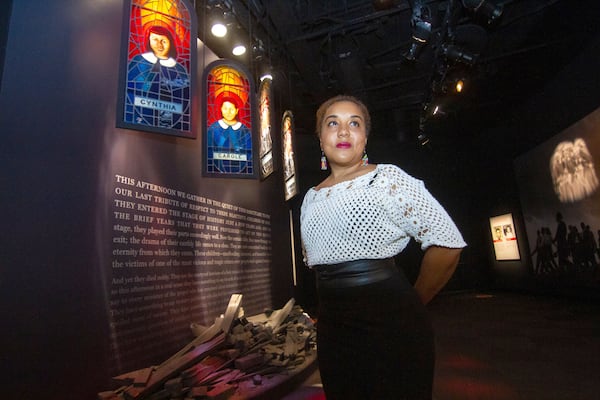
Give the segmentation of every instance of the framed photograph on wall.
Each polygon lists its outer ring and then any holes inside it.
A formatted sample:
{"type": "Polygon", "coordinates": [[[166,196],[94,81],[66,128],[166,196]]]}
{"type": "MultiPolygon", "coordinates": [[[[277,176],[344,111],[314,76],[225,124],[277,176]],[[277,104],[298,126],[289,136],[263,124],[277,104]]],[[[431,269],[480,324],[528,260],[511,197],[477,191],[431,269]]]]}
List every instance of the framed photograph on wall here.
{"type": "Polygon", "coordinates": [[[520,260],[520,256],[517,239],[512,213],[507,213],[489,219],[496,260],[520,260]]]}
{"type": "Polygon", "coordinates": [[[294,119],[293,114],[289,109],[283,113],[281,128],[282,140],[283,167],[284,189],[285,199],[286,201],[291,199],[298,194],[298,187],[295,152],[294,133],[294,119]]]}
{"type": "Polygon", "coordinates": [[[271,95],[271,79],[266,78],[261,81],[259,88],[259,122],[260,126],[259,145],[260,173],[261,179],[264,179],[273,173],[274,169],[273,146],[272,133],[272,117],[273,113],[271,95]]]}
{"type": "Polygon", "coordinates": [[[219,177],[256,178],[258,174],[254,145],[253,124],[254,106],[252,93],[254,93],[253,83],[249,73],[243,65],[227,60],[217,60],[208,65],[205,70],[203,79],[205,104],[203,116],[203,176],[219,177]]]}
{"type": "Polygon", "coordinates": [[[117,118],[118,127],[192,138],[197,137],[192,123],[194,117],[194,105],[192,99],[195,83],[196,59],[196,14],[192,6],[185,0],[130,0],[125,2],[124,14],[127,36],[123,38],[121,64],[121,71],[117,118]]]}

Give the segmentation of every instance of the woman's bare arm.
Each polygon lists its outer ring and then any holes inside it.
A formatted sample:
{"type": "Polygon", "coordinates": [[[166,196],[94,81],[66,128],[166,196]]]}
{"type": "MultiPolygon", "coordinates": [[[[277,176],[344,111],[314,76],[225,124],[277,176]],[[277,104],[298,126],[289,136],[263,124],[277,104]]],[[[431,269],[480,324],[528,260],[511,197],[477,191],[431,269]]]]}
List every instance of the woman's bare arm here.
{"type": "Polygon", "coordinates": [[[415,283],[415,288],[423,303],[427,304],[447,283],[456,269],[462,249],[455,249],[436,246],[431,246],[425,252],[422,260],[419,274],[415,283]]]}

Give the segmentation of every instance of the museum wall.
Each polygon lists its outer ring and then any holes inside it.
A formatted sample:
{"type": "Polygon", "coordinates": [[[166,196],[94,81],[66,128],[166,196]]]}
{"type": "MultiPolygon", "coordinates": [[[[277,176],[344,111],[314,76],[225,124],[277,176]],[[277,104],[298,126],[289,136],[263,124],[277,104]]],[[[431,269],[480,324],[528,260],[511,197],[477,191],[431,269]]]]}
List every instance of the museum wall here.
{"type": "MultiPolygon", "coordinates": [[[[290,244],[289,207],[284,200],[282,172],[277,171],[266,179],[207,178],[202,175],[202,128],[196,123],[196,139],[192,139],[115,127],[123,21],[123,1],[60,0],[51,2],[14,2],[10,19],[0,100],[2,191],[0,207],[3,211],[2,254],[0,265],[0,301],[2,312],[2,356],[3,396],[7,398],[88,399],[109,388],[111,376],[162,362],[192,339],[190,323],[209,325],[223,312],[232,293],[243,293],[242,307],[248,316],[282,306],[294,295],[290,244]]],[[[203,67],[217,57],[200,43],[198,47],[198,91],[203,67]]],[[[201,115],[202,97],[196,92],[197,118],[201,115]]]]}

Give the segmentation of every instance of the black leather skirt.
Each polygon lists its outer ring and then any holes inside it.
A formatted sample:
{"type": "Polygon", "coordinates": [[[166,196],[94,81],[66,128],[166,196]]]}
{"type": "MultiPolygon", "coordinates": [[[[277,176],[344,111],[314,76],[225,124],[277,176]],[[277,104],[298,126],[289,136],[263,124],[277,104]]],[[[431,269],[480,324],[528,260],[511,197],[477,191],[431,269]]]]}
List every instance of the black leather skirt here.
{"type": "Polygon", "coordinates": [[[317,281],[318,288],[339,288],[366,285],[387,279],[393,276],[397,271],[393,257],[385,259],[370,259],[351,261],[337,264],[327,265],[317,265],[312,268],[316,271],[317,281]]]}
{"type": "Polygon", "coordinates": [[[401,269],[394,265],[393,259],[383,260],[362,260],[316,268],[319,300],[319,311],[317,317],[317,347],[321,377],[326,395],[328,400],[431,400],[433,377],[434,352],[432,327],[425,308],[412,285],[406,278],[401,269]]]}

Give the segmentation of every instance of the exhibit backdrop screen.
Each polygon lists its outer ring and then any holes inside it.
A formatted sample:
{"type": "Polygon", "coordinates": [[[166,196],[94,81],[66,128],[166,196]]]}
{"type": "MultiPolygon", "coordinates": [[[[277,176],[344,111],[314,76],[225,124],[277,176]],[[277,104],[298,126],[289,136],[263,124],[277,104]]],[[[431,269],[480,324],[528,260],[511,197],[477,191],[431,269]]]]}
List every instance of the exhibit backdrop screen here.
{"type": "Polygon", "coordinates": [[[598,241],[600,234],[600,196],[598,176],[600,172],[598,165],[600,157],[600,107],[571,126],[515,160],[515,169],[531,255],[534,275],[540,279],[555,281],[570,285],[600,286],[600,281],[598,241]]]}

